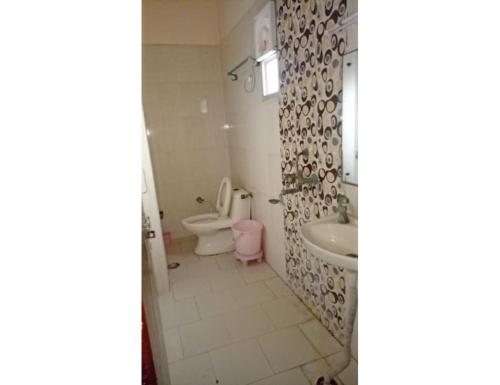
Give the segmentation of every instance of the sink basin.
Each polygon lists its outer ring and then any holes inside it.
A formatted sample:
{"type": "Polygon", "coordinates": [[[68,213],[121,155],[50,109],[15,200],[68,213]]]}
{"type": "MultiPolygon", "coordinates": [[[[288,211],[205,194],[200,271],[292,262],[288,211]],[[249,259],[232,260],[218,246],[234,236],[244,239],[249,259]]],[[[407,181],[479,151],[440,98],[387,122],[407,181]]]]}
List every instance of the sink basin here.
{"type": "Polygon", "coordinates": [[[304,224],[300,229],[300,233],[305,247],[309,252],[325,262],[339,266],[351,271],[357,272],[358,268],[358,260],[357,256],[358,252],[358,236],[357,221],[351,219],[351,223],[343,224],[337,223],[337,216],[330,216],[322,219],[304,224]]]}

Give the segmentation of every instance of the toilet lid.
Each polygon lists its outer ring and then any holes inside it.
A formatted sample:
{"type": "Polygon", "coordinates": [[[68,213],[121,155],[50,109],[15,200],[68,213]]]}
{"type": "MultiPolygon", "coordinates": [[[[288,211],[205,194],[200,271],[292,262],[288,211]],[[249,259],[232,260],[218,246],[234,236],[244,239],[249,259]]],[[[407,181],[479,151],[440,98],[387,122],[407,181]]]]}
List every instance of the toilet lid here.
{"type": "Polygon", "coordinates": [[[228,216],[229,212],[230,204],[231,197],[232,187],[231,181],[229,177],[224,177],[221,182],[219,187],[217,199],[216,204],[216,209],[220,216],[224,217],[228,216]]]}

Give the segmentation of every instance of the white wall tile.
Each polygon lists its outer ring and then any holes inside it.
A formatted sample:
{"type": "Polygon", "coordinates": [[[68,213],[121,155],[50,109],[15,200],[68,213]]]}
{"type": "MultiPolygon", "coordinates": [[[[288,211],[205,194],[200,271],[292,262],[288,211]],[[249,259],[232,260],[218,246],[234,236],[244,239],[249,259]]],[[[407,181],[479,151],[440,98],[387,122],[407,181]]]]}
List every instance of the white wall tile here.
{"type": "Polygon", "coordinates": [[[179,92],[179,102],[177,112],[180,116],[184,117],[188,117],[199,113],[199,103],[202,96],[201,87],[200,83],[180,83],[181,86],[179,92]]]}
{"type": "Polygon", "coordinates": [[[349,205],[348,209],[349,213],[355,216],[358,216],[358,187],[353,185],[345,184],[343,184],[343,188],[345,193],[349,200],[349,205]]]}
{"type": "Polygon", "coordinates": [[[199,51],[198,47],[188,46],[180,46],[175,49],[176,60],[175,63],[175,75],[178,80],[182,82],[197,82],[201,81],[201,65],[199,51]]]}
{"type": "Polygon", "coordinates": [[[279,195],[282,189],[281,174],[281,157],[278,152],[278,154],[273,154],[269,153],[267,161],[268,161],[267,167],[268,173],[268,192],[271,197],[278,198],[279,195]]]}
{"type": "Polygon", "coordinates": [[[187,217],[212,210],[209,205],[201,206],[193,203],[195,196],[202,195],[213,203],[221,178],[231,174],[227,134],[221,127],[226,122],[222,78],[220,47],[157,45],[144,45],[143,50],[143,101],[146,124],[151,131],[150,143],[161,210],[165,211],[165,218],[162,223],[165,231],[170,231],[175,239],[190,234],[182,227],[181,220],[187,217]],[[208,114],[202,114],[200,110],[200,101],[204,96],[208,100],[208,114]]]}
{"type": "Polygon", "coordinates": [[[201,73],[200,73],[202,81],[215,81],[220,82],[222,79],[222,70],[220,56],[220,52],[219,47],[201,47],[199,51],[199,58],[201,65],[201,73]]]}
{"type": "MultiPolygon", "coordinates": [[[[268,227],[272,226],[283,215],[281,206],[276,210],[270,210],[268,199],[277,197],[281,189],[281,168],[279,126],[278,117],[278,98],[263,99],[261,92],[261,68],[255,68],[256,86],[254,92],[248,93],[243,90],[242,80],[248,69],[240,71],[240,80],[232,82],[226,75],[223,79],[227,122],[235,126],[227,132],[232,178],[244,188],[253,192],[254,196],[252,204],[252,217],[262,222],[266,227],[266,235],[284,231],[282,227],[269,231],[268,227]]],[[[253,50],[253,16],[264,2],[258,0],[242,17],[229,34],[224,37],[221,48],[223,73],[238,63],[253,50]]],[[[270,242],[264,242],[265,256],[273,269],[281,275],[285,271],[284,244],[280,242],[282,237],[278,234],[278,243],[270,242]]]]}

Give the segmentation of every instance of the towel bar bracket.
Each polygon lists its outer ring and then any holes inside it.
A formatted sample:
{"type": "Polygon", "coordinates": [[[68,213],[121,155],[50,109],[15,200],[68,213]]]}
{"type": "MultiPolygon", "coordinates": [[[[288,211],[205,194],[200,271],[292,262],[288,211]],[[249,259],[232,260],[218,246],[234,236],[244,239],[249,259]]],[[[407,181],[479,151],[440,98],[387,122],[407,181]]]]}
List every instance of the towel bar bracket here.
{"type": "Polygon", "coordinates": [[[232,69],[226,74],[229,76],[230,76],[232,81],[234,81],[238,80],[238,76],[236,72],[236,71],[244,65],[249,61],[253,61],[252,65],[257,66],[261,65],[259,64],[261,63],[257,62],[255,58],[251,56],[249,56],[246,58],[232,69]]]}

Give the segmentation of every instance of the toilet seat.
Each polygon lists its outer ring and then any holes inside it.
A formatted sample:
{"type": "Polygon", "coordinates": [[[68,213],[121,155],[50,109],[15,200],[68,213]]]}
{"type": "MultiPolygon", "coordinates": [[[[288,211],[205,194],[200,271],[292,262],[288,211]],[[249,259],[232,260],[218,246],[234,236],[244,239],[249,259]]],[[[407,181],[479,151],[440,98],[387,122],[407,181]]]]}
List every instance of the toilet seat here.
{"type": "Polygon", "coordinates": [[[200,234],[212,232],[219,229],[230,228],[232,224],[232,221],[230,217],[222,217],[217,213],[209,213],[189,217],[182,220],[183,225],[190,231],[196,234],[200,234]]]}
{"type": "Polygon", "coordinates": [[[216,203],[216,209],[221,217],[227,217],[229,213],[231,200],[232,186],[231,181],[229,177],[224,177],[221,182],[218,192],[216,203]]]}

